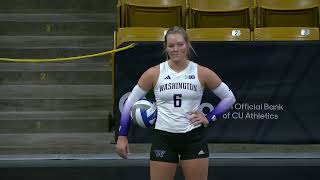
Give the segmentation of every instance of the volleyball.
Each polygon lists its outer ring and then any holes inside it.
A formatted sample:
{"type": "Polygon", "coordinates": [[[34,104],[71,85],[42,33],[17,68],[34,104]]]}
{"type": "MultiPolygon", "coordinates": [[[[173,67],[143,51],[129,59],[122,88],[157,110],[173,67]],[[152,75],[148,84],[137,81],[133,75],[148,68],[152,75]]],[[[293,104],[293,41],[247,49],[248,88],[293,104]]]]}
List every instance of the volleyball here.
{"type": "Polygon", "coordinates": [[[143,128],[148,128],[154,125],[157,117],[157,110],[155,102],[150,101],[145,99],[142,99],[133,104],[132,108],[131,109],[131,117],[134,124],[139,126],[143,128]]]}

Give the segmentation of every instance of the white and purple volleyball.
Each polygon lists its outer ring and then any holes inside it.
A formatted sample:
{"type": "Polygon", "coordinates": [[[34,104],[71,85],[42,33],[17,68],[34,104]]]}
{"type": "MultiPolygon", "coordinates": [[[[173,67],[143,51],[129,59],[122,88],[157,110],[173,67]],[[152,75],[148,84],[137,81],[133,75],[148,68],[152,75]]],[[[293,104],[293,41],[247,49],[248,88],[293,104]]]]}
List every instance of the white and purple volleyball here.
{"type": "Polygon", "coordinates": [[[131,117],[134,123],[135,124],[143,128],[147,128],[150,127],[154,125],[157,117],[157,110],[155,102],[150,101],[145,99],[142,99],[133,104],[132,108],[131,109],[131,117]]]}

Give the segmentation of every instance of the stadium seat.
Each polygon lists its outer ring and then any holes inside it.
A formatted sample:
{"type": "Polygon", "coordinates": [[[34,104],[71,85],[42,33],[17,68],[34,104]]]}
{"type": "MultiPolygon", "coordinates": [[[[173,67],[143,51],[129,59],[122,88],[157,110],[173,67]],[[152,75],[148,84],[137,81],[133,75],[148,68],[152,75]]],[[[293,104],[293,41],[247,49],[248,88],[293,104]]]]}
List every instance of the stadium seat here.
{"type": "Polygon", "coordinates": [[[257,0],[257,27],[318,27],[319,23],[319,0],[257,0]]]}
{"type": "Polygon", "coordinates": [[[190,41],[250,41],[250,29],[246,28],[194,28],[190,29],[187,29],[187,32],[190,38],[190,41]]]}
{"type": "Polygon", "coordinates": [[[253,9],[254,5],[254,0],[188,0],[188,6],[187,27],[190,28],[246,28],[253,29],[254,23],[253,9]]]}
{"type": "Polygon", "coordinates": [[[117,5],[118,13],[118,21],[119,27],[171,27],[175,25],[185,27],[186,1],[184,0],[123,0],[119,0],[117,5]]]}
{"type": "Polygon", "coordinates": [[[294,41],[301,40],[319,40],[319,28],[299,27],[267,27],[263,28],[256,28],[253,33],[253,40],[256,41],[289,41],[296,40],[294,41]]]}
{"type": "Polygon", "coordinates": [[[119,28],[117,32],[117,38],[116,42],[117,46],[118,46],[124,42],[128,42],[141,41],[139,42],[146,41],[164,41],[165,32],[167,31],[167,28],[146,27],[129,27],[127,28],[119,28]]]}

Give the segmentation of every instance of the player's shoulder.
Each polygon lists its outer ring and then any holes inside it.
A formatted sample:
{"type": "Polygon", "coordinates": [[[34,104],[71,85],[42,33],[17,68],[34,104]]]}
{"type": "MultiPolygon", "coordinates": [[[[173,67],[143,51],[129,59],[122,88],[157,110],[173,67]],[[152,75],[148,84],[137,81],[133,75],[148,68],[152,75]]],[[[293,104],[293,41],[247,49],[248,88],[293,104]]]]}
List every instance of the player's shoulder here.
{"type": "Polygon", "coordinates": [[[198,69],[198,73],[202,75],[207,75],[215,72],[212,71],[214,70],[212,70],[209,68],[202,65],[197,64],[199,65],[197,65],[198,69]]]}
{"type": "Polygon", "coordinates": [[[151,67],[146,71],[149,71],[155,73],[160,71],[160,64],[158,64],[156,65],[151,67]]]}
{"type": "Polygon", "coordinates": [[[207,67],[200,65],[198,65],[198,76],[200,81],[202,82],[211,81],[216,81],[214,80],[221,81],[218,79],[220,79],[218,75],[211,69],[207,67]]]}
{"type": "Polygon", "coordinates": [[[157,76],[158,73],[159,75],[160,69],[160,65],[159,64],[154,66],[153,66],[147,69],[144,74],[148,75],[149,76],[157,76]]]}

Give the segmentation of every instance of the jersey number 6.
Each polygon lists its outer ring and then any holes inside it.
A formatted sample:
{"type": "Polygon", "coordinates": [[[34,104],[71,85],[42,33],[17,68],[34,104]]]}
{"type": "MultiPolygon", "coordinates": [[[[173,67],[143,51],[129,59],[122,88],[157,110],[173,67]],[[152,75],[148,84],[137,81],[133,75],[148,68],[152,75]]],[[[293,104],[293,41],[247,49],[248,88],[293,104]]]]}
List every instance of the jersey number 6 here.
{"type": "Polygon", "coordinates": [[[182,98],[182,94],[174,94],[173,98],[174,100],[174,107],[181,107],[182,100],[181,96],[182,98]]]}

